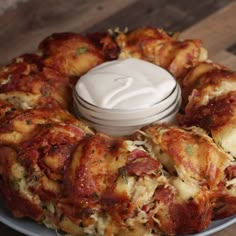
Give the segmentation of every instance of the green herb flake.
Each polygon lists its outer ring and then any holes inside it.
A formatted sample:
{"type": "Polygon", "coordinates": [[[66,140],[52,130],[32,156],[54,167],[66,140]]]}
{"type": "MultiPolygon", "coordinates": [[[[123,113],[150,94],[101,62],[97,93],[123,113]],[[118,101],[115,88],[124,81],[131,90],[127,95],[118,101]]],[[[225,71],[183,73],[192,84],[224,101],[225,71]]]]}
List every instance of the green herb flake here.
{"type": "Polygon", "coordinates": [[[227,204],[222,204],[214,208],[214,211],[215,213],[219,211],[225,207],[226,205],[227,204]]]}
{"type": "Polygon", "coordinates": [[[99,197],[98,193],[94,192],[91,194],[91,197],[95,199],[99,199],[99,197]]]}
{"type": "Polygon", "coordinates": [[[198,79],[195,83],[196,87],[199,87],[201,85],[201,81],[199,80],[198,79]]]}
{"type": "Polygon", "coordinates": [[[32,121],[30,120],[26,120],[26,124],[28,125],[32,124],[32,121]]]}
{"type": "Polygon", "coordinates": [[[5,115],[9,115],[11,112],[12,111],[7,111],[6,110],[5,115]]]}
{"type": "Polygon", "coordinates": [[[46,86],[44,86],[41,88],[41,92],[42,96],[47,97],[45,96],[50,96],[51,92],[50,94],[50,88],[46,86]]]}
{"type": "Polygon", "coordinates": [[[21,180],[22,179],[12,179],[14,180],[10,180],[10,184],[13,190],[18,191],[20,189],[20,185],[19,184],[21,180]]]}
{"type": "Polygon", "coordinates": [[[82,221],[79,223],[79,227],[83,228],[84,226],[83,222],[82,221]]]}
{"type": "Polygon", "coordinates": [[[61,116],[57,115],[56,118],[57,120],[62,121],[63,121],[63,118],[61,116]]]}
{"type": "Polygon", "coordinates": [[[44,126],[48,129],[52,127],[52,124],[49,123],[44,126]]]}
{"type": "Polygon", "coordinates": [[[127,173],[125,167],[121,167],[120,170],[120,174],[123,179],[124,180],[126,184],[128,184],[127,173]]]}
{"type": "Polygon", "coordinates": [[[186,152],[191,156],[193,155],[193,149],[191,145],[187,144],[185,148],[186,152]]]}
{"type": "Polygon", "coordinates": [[[79,47],[81,48],[77,48],[75,54],[78,55],[84,54],[88,52],[88,48],[86,47],[79,47]]]}

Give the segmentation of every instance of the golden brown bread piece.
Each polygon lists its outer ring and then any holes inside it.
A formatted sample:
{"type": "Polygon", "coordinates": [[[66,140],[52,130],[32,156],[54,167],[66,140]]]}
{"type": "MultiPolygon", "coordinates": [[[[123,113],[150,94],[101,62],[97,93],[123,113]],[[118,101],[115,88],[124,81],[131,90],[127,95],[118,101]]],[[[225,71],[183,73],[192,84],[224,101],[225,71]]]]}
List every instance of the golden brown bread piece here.
{"type": "Polygon", "coordinates": [[[200,62],[200,63],[190,68],[187,73],[184,77],[181,82],[181,91],[183,100],[182,101],[182,107],[185,108],[186,104],[187,106],[189,96],[190,96],[194,88],[196,88],[199,84],[200,79],[204,76],[204,77],[208,77],[208,73],[214,71],[226,69],[226,68],[218,64],[213,63],[204,61],[205,62],[200,62]]]}
{"type": "Polygon", "coordinates": [[[183,80],[182,84],[183,106],[184,114],[179,117],[179,124],[183,125],[192,126],[192,125],[199,126],[208,131],[218,145],[224,149],[227,152],[236,157],[236,148],[235,144],[236,130],[236,122],[235,118],[236,112],[236,73],[222,66],[211,63],[202,63],[192,68],[183,80]]]}
{"type": "MultiPolygon", "coordinates": [[[[28,63],[30,57],[34,57],[34,55],[29,55],[26,59],[23,57],[18,58],[16,62],[4,67],[0,71],[0,99],[12,104],[17,108],[26,109],[39,106],[47,102],[48,98],[52,98],[56,100],[64,107],[68,109],[72,102],[71,93],[72,89],[71,89],[69,77],[65,76],[54,70],[46,67],[41,67],[36,64],[28,63]]],[[[37,64],[41,59],[38,58],[37,64]]]]}
{"type": "Polygon", "coordinates": [[[236,91],[233,91],[226,94],[212,99],[206,104],[187,111],[185,115],[179,118],[179,122],[188,126],[193,125],[199,126],[203,128],[209,132],[212,136],[217,144],[222,147],[227,152],[231,153],[236,158],[234,139],[236,123],[235,124],[236,104],[236,91]]]}
{"type": "Polygon", "coordinates": [[[15,217],[28,217],[51,228],[64,231],[72,235],[139,236],[187,234],[200,232],[207,227],[212,219],[225,217],[236,214],[236,163],[235,159],[236,113],[236,102],[235,73],[224,67],[206,60],[207,56],[199,40],[186,40],[180,41],[159,29],[147,27],[127,32],[96,33],[85,36],[73,33],[54,34],[43,40],[36,54],[25,54],[15,59],[11,64],[0,69],[0,196],[15,217]],[[94,132],[85,124],[77,119],[70,113],[72,105],[71,89],[76,79],[95,66],[105,61],[128,57],[137,57],[164,67],[175,75],[182,88],[183,104],[182,108],[184,112],[179,119],[179,124],[189,126],[196,125],[205,129],[212,137],[208,136],[203,130],[195,127],[187,128],[154,124],[144,128],[129,137],[116,138],[94,132]]]}
{"type": "Polygon", "coordinates": [[[4,117],[1,118],[0,133],[1,138],[0,139],[0,144],[5,145],[9,144],[10,145],[18,145],[24,140],[28,140],[32,139],[32,135],[37,134],[41,126],[49,126],[55,124],[69,124],[77,126],[84,130],[87,133],[92,133],[88,127],[82,122],[76,119],[68,112],[60,107],[58,103],[53,99],[46,104],[42,106],[37,108],[24,110],[20,110],[12,109],[7,112],[4,117]]]}
{"type": "Polygon", "coordinates": [[[44,221],[47,216],[46,212],[52,201],[56,200],[60,194],[61,188],[61,183],[64,173],[64,166],[77,143],[87,135],[93,134],[89,129],[63,109],[54,101],[36,109],[11,111],[1,120],[0,135],[0,150],[1,156],[0,160],[1,190],[1,194],[5,202],[8,207],[16,217],[30,217],[38,221],[44,221]]]}
{"type": "Polygon", "coordinates": [[[200,129],[196,128],[186,129],[186,130],[174,127],[153,127],[148,128],[144,130],[150,138],[153,146],[159,154],[160,160],[167,170],[167,171],[173,175],[177,174],[185,183],[192,182],[196,182],[202,185],[204,185],[211,189],[217,188],[218,183],[225,177],[224,170],[229,165],[230,161],[229,156],[219,149],[205,133],[200,129]]]}
{"type": "Polygon", "coordinates": [[[39,47],[39,51],[42,56],[44,60],[43,64],[48,67],[52,68],[66,75],[73,76],[80,76],[85,73],[90,69],[95,66],[103,62],[105,58],[103,52],[91,42],[88,38],[78,34],[72,33],[58,33],[52,35],[48,37],[40,43],[39,47]]]}
{"type": "Polygon", "coordinates": [[[236,72],[227,71],[221,70],[214,70],[210,72],[208,72],[204,77],[203,75],[199,81],[198,79],[198,84],[194,89],[189,98],[189,100],[185,110],[186,113],[192,112],[196,109],[201,106],[207,105],[208,104],[210,100],[215,99],[219,96],[222,96],[227,94],[231,92],[231,91],[235,91],[236,85],[236,72]]]}
{"type": "Polygon", "coordinates": [[[235,159],[227,168],[225,171],[226,176],[226,180],[225,183],[219,185],[220,191],[217,196],[217,200],[214,209],[213,215],[213,219],[221,219],[235,214],[236,208],[236,185],[235,181],[236,177],[236,164],[235,159]]]}
{"type": "MultiPolygon", "coordinates": [[[[153,152],[159,153],[158,159],[167,171],[172,174],[170,182],[177,188],[182,198],[191,198],[196,199],[195,193],[200,189],[202,194],[205,190],[209,191],[205,197],[209,194],[210,196],[210,202],[209,209],[204,207],[206,215],[208,209],[212,219],[220,219],[235,214],[236,190],[236,160],[219,148],[207,134],[200,129],[195,127],[184,129],[174,127],[162,126],[158,127],[152,126],[144,129],[153,152]]],[[[207,202],[207,199],[203,200],[207,202]]]]}
{"type": "Polygon", "coordinates": [[[153,63],[161,66],[167,69],[179,80],[183,77],[189,67],[195,66],[198,62],[203,61],[207,59],[207,54],[205,50],[201,46],[201,42],[198,40],[187,40],[181,41],[171,37],[166,33],[162,30],[154,28],[148,28],[139,29],[126,33],[122,33],[117,36],[116,40],[120,48],[119,58],[125,58],[134,57],[149,61],[153,63]]]}

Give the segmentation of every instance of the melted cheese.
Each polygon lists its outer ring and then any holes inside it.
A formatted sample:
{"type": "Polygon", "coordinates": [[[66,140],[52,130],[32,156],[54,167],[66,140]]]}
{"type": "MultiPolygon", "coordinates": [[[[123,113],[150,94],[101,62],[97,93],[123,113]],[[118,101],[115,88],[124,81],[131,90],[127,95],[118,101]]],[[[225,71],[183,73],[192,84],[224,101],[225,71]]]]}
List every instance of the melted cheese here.
{"type": "Polygon", "coordinates": [[[149,203],[154,193],[157,186],[158,186],[158,180],[157,182],[156,178],[152,178],[148,176],[144,176],[139,178],[135,185],[135,190],[133,194],[133,202],[137,207],[141,207],[144,205],[149,203]]]}
{"type": "Polygon", "coordinates": [[[235,143],[236,137],[236,127],[228,126],[226,126],[225,129],[220,132],[219,133],[219,134],[214,135],[214,133],[213,132],[213,137],[217,143],[221,144],[220,145],[224,150],[224,151],[229,153],[233,156],[236,157],[236,141],[235,143]]]}
{"type": "Polygon", "coordinates": [[[177,177],[177,178],[172,179],[171,183],[175,186],[179,194],[179,197],[183,200],[187,200],[194,197],[199,191],[199,190],[198,186],[192,183],[185,183],[184,181],[177,177]]]}
{"type": "Polygon", "coordinates": [[[222,81],[220,85],[216,86],[218,87],[216,88],[211,89],[213,88],[211,86],[207,87],[203,90],[203,95],[200,101],[199,100],[199,104],[203,105],[207,105],[210,100],[218,96],[221,96],[230,92],[230,91],[234,91],[236,87],[236,82],[224,80],[225,81],[222,81]]]}
{"type": "Polygon", "coordinates": [[[25,170],[20,164],[16,163],[12,166],[11,170],[12,174],[12,181],[14,181],[15,187],[17,187],[19,192],[26,198],[35,203],[36,204],[40,204],[40,200],[38,196],[37,195],[33,195],[32,192],[29,191],[28,187],[29,187],[26,181],[25,176],[25,170]]]}

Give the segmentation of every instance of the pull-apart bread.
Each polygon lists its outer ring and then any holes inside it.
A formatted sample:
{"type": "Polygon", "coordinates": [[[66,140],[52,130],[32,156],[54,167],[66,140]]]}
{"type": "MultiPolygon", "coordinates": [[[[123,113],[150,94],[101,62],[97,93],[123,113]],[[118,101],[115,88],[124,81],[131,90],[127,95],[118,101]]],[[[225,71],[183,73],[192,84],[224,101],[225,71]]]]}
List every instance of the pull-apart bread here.
{"type": "Polygon", "coordinates": [[[8,65],[0,68],[0,192],[1,200],[16,218],[28,217],[58,232],[64,232],[71,235],[125,236],[178,235],[197,233],[207,228],[212,220],[224,218],[236,214],[236,73],[231,70],[209,60],[200,40],[178,40],[176,35],[170,35],[160,29],[146,27],[126,32],[115,30],[111,32],[82,35],[74,33],[60,33],[51,35],[42,41],[34,54],[26,54],[16,58],[8,65]],[[139,58],[164,67],[174,75],[182,90],[182,105],[178,117],[178,126],[166,124],[151,124],[126,137],[113,137],[97,132],[72,114],[72,89],[78,79],[92,68],[106,61],[130,57],[139,58]]]}

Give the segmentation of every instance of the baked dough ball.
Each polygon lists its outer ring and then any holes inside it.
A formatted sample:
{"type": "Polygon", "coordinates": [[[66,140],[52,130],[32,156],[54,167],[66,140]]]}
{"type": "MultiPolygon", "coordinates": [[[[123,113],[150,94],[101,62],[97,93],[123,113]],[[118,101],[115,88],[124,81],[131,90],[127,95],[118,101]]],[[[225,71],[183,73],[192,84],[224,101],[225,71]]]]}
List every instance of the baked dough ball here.
{"type": "MultiPolygon", "coordinates": [[[[181,128],[166,126],[152,126],[144,129],[144,134],[147,138],[147,143],[167,172],[171,174],[169,178],[170,183],[176,188],[179,194],[179,199],[181,203],[183,200],[196,201],[196,200],[200,190],[200,199],[207,204],[202,208],[202,213],[195,211],[196,215],[192,215],[189,219],[186,212],[185,217],[191,221],[187,224],[183,212],[179,212],[178,219],[182,214],[184,219],[180,220],[180,224],[183,228],[195,223],[192,222],[198,222],[195,226],[195,233],[197,230],[197,225],[205,224],[197,220],[201,219],[201,214],[205,216],[204,220],[209,220],[209,216],[213,219],[220,219],[235,214],[236,192],[236,160],[230,155],[225,152],[201,129],[194,127],[185,129],[181,128]]],[[[186,232],[178,232],[181,233],[188,233],[186,232]]],[[[191,208],[189,207],[189,212],[191,208]]]]}
{"type": "Polygon", "coordinates": [[[52,214],[53,204],[61,194],[61,181],[63,180],[65,164],[78,142],[87,136],[92,134],[88,127],[76,119],[70,114],[62,109],[54,100],[41,108],[24,110],[14,110],[7,113],[5,117],[1,119],[0,136],[0,150],[1,156],[0,160],[1,190],[1,195],[4,200],[6,205],[11,211],[15,217],[29,217],[37,221],[47,224],[47,216],[52,214]]]}
{"type": "Polygon", "coordinates": [[[122,33],[117,36],[116,41],[121,49],[120,53],[119,58],[125,58],[134,57],[146,60],[163,67],[170,71],[179,81],[186,72],[189,67],[196,65],[199,61],[203,61],[207,59],[207,55],[206,50],[201,47],[201,41],[197,40],[185,40],[181,41],[171,37],[165,32],[163,30],[154,28],[142,28],[126,33],[122,33]]]}
{"type": "Polygon", "coordinates": [[[0,90],[0,99],[12,104],[17,108],[26,109],[33,108],[41,105],[47,103],[48,100],[53,99],[57,101],[64,107],[68,109],[71,105],[72,102],[71,93],[72,90],[70,84],[69,77],[63,75],[53,69],[44,67],[40,68],[38,65],[25,62],[23,57],[19,57],[17,61],[0,69],[0,81],[1,85],[0,90]]]}
{"type": "Polygon", "coordinates": [[[193,90],[199,86],[199,82],[202,77],[208,77],[208,73],[212,73],[212,71],[216,71],[226,69],[226,68],[221,65],[208,61],[203,61],[205,62],[200,62],[200,63],[190,68],[189,69],[187,73],[183,78],[180,84],[181,86],[182,102],[182,106],[184,109],[189,100],[188,99],[191,94],[193,90]]]}
{"type": "Polygon", "coordinates": [[[183,108],[186,103],[184,110],[184,115],[179,117],[179,123],[189,126],[193,125],[201,127],[208,131],[218,145],[224,149],[227,152],[236,157],[236,148],[235,144],[236,128],[235,116],[236,112],[236,73],[219,65],[211,63],[201,63],[189,71],[182,84],[184,100],[183,108]]]}
{"type": "Polygon", "coordinates": [[[40,43],[39,48],[39,52],[44,59],[44,65],[54,69],[65,75],[70,76],[80,76],[85,73],[93,67],[103,62],[104,62],[104,55],[101,49],[95,46],[88,38],[78,34],[72,33],[55,33],[48,37],[40,43]]]}

